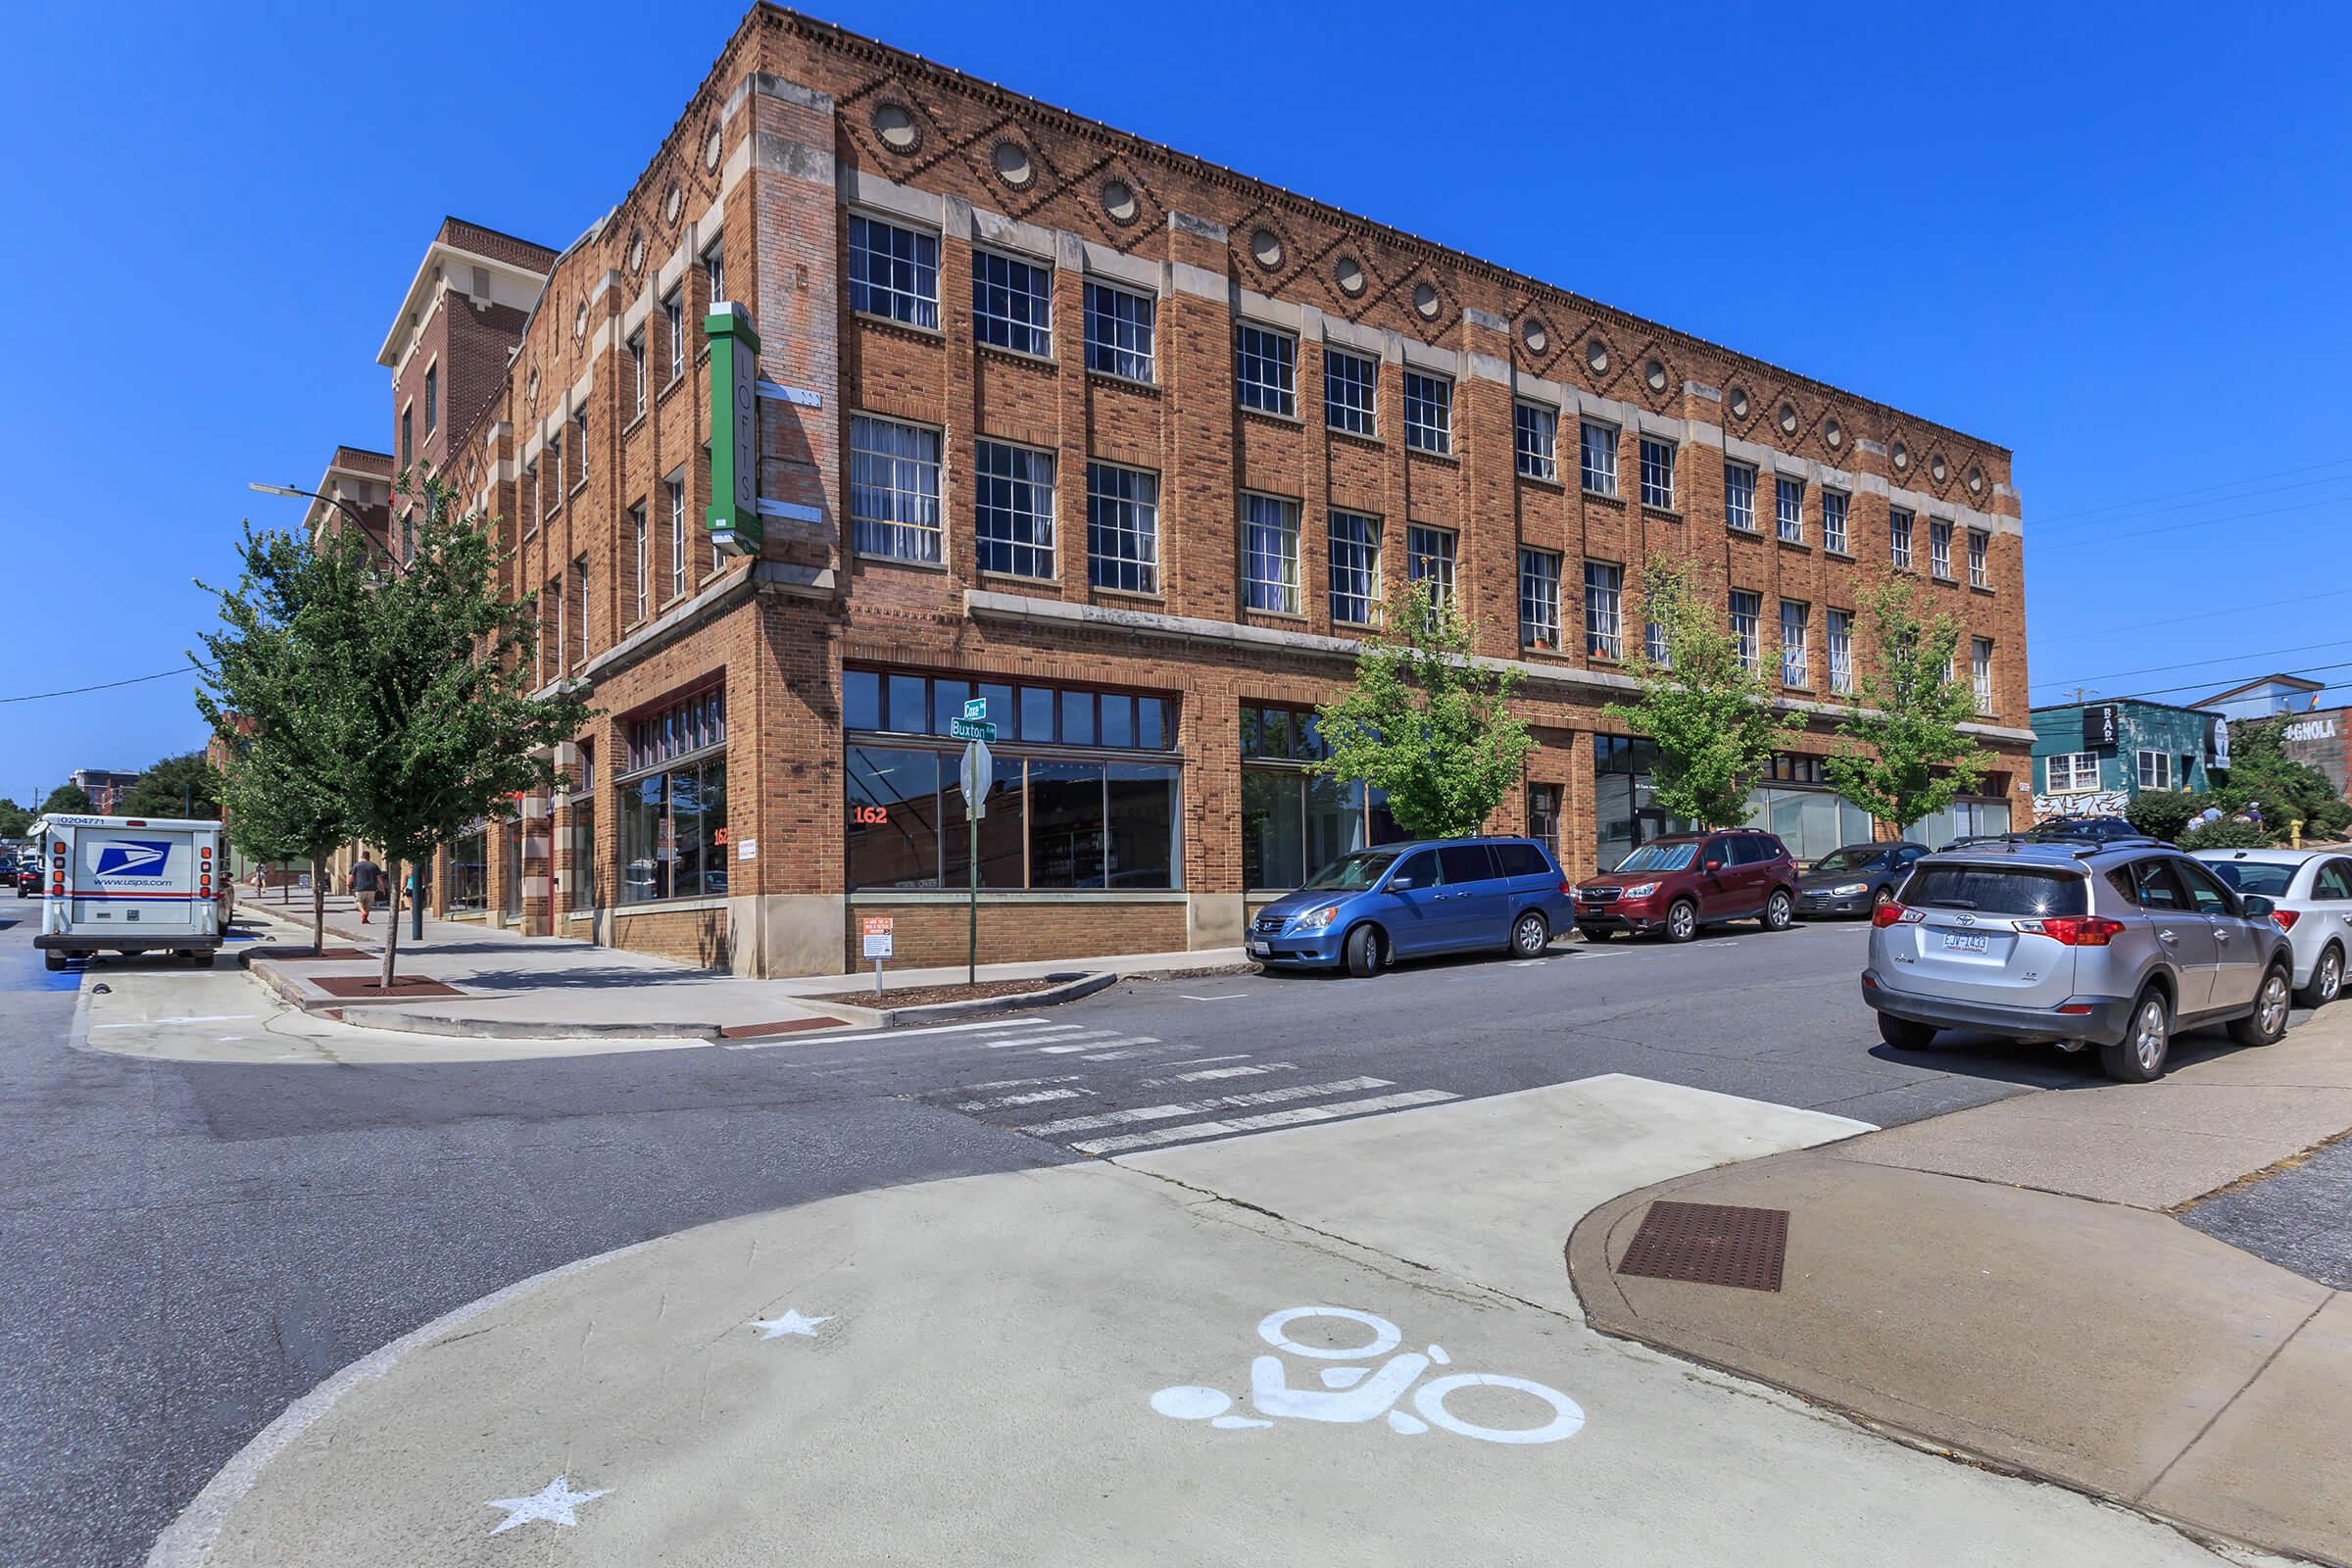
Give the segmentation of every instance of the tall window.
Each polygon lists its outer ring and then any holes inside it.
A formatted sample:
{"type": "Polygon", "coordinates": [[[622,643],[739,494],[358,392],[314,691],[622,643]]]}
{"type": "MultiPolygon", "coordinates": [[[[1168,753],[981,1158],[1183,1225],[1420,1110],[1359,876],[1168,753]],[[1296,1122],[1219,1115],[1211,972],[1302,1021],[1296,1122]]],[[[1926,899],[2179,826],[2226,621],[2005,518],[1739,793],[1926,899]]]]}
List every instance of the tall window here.
{"type": "Polygon", "coordinates": [[[978,341],[1018,352],[1043,357],[1051,355],[1051,268],[988,251],[973,252],[973,333],[978,341]]]}
{"type": "Polygon", "coordinates": [[[669,898],[715,898],[729,892],[730,854],[727,827],[726,731],[724,690],[715,688],[626,723],[628,772],[617,781],[619,864],[616,897],[621,905],[669,898]]]}
{"type": "Polygon", "coordinates": [[[1755,468],[1745,464],[1727,462],[1725,468],[1726,520],[1728,526],[1736,530],[1751,532],[1756,530],[1754,504],[1757,473],[1755,468]]]}
{"type": "Polygon", "coordinates": [[[1557,481],[1556,447],[1557,413],[1540,405],[1522,402],[1515,405],[1515,443],[1518,473],[1545,481],[1557,481]]]}
{"type": "Polygon", "coordinates": [[[1240,407],[1287,416],[1296,416],[1296,338],[1284,332],[1242,320],[1236,327],[1236,394],[1240,407]]]}
{"type": "Polygon", "coordinates": [[[1993,711],[1993,643],[1984,638],[1972,638],[1971,664],[1972,684],[1977,710],[1980,714],[1990,715],[1993,711]]]}
{"type": "Polygon", "coordinates": [[[1588,561],[1584,564],[1584,598],[1587,655],[1616,660],[1622,658],[1621,606],[1622,567],[1615,564],[1588,561]]]}
{"type": "Polygon", "coordinates": [[[1913,514],[1902,510],[1892,510],[1889,518],[1889,553],[1890,564],[1897,569],[1911,569],[1913,563],[1912,541],[1913,527],[1913,514]]]}
{"type": "Polygon", "coordinates": [[[575,411],[573,417],[575,467],[571,482],[574,487],[586,483],[590,475],[589,411],[585,406],[575,411]]]}
{"type": "Polygon", "coordinates": [[[1802,480],[1786,476],[1776,476],[1776,513],[1777,536],[1782,542],[1803,543],[1803,509],[1804,485],[1802,480]]]}
{"type": "Polygon", "coordinates": [[[1669,441],[1643,436],[1640,443],[1642,501],[1644,507],[1671,512],[1675,505],[1675,448],[1669,441]]]}
{"type": "Polygon", "coordinates": [[[664,327],[664,337],[667,354],[667,379],[673,382],[684,373],[686,362],[686,332],[682,290],[674,286],[662,300],[664,327]]]}
{"type": "Polygon", "coordinates": [[[669,596],[673,598],[683,595],[687,585],[687,508],[684,472],[681,468],[663,480],[669,535],[669,596]]]}
{"type": "Polygon", "coordinates": [[[1588,492],[1610,497],[1617,495],[1617,432],[1613,427],[1588,421],[1581,425],[1581,488],[1588,492]]]}
{"type": "Polygon", "coordinates": [[[2138,787],[2143,790],[2169,790],[2173,788],[2173,757],[2169,753],[2151,750],[2139,750],[2136,757],[2136,772],[2138,787]]]}
{"type": "Polygon", "coordinates": [[[1951,549],[1953,525],[1949,520],[1931,519],[1931,573],[1937,578],[1949,579],[1952,573],[1951,549]]]}
{"type": "Polygon", "coordinates": [[[1426,584],[1432,610],[1451,602],[1454,590],[1457,536],[1451,531],[1409,524],[1407,541],[1409,581],[1426,584]]]}
{"type": "Polygon", "coordinates": [[[564,444],[561,430],[550,445],[544,471],[549,482],[545,494],[545,514],[551,515],[561,506],[565,486],[564,444]]]}
{"type": "Polygon", "coordinates": [[[627,345],[630,367],[630,382],[633,412],[642,413],[645,407],[647,390],[647,364],[645,334],[642,328],[628,338],[627,345]]]}
{"type": "Polygon", "coordinates": [[[1147,382],[1154,380],[1154,344],[1155,299],[1090,280],[1084,286],[1087,368],[1091,370],[1147,382]]]}
{"type": "Polygon", "coordinates": [[[1780,609],[1781,676],[1784,686],[1802,688],[1810,686],[1808,637],[1809,608],[1805,603],[1784,599],[1780,609]]]}
{"type": "Polygon", "coordinates": [[[1450,411],[1452,384],[1448,379],[1408,370],[1403,373],[1403,398],[1405,440],[1408,448],[1441,455],[1450,454],[1450,411]]]}
{"type": "Polygon", "coordinates": [[[571,613],[571,660],[574,664],[585,663],[589,653],[589,608],[591,601],[588,559],[584,555],[573,559],[570,575],[573,591],[571,613]]]}
{"type": "Polygon", "coordinates": [[[867,555],[933,564],[943,561],[943,534],[940,498],[940,434],[934,429],[858,415],[852,418],[851,508],[854,551],[867,555]]]}
{"type": "Polygon", "coordinates": [[[1376,624],[1381,604],[1381,524],[1378,518],[1334,509],[1329,515],[1329,565],[1331,616],[1335,622],[1357,625],[1376,624]]]}
{"type": "Polygon", "coordinates": [[[1330,755],[1314,712],[1251,704],[1240,709],[1242,767],[1241,836],[1243,883],[1247,889],[1293,889],[1348,852],[1405,838],[1389,813],[1385,792],[1360,781],[1328,779],[1310,770],[1310,764],[1330,755]]]}
{"type": "Polygon", "coordinates": [[[1376,436],[1376,413],[1377,360],[1327,347],[1325,354],[1326,419],[1329,427],[1368,438],[1376,436]]]}
{"type": "Polygon", "coordinates": [[[1760,594],[1733,589],[1730,595],[1730,617],[1739,659],[1743,667],[1753,671],[1760,661],[1759,638],[1760,594]]]}
{"type": "Polygon", "coordinates": [[[1648,662],[1660,669],[1672,669],[1672,650],[1664,625],[1654,618],[1646,619],[1644,630],[1644,653],[1648,662]]]}
{"type": "Polygon", "coordinates": [[[1167,756],[1175,730],[1173,705],[1160,696],[852,668],[843,673],[847,839],[847,882],[852,889],[962,887],[975,876],[981,887],[1128,890],[1180,888],[1180,769],[1167,756]],[[956,786],[958,744],[948,734],[965,701],[980,701],[997,731],[995,780],[975,836],[956,786]]]}
{"type": "Polygon", "coordinates": [[[437,387],[437,364],[426,368],[423,384],[424,429],[428,435],[436,429],[438,406],[437,387]]]}
{"type": "Polygon", "coordinates": [[[642,621],[648,613],[650,589],[649,535],[647,509],[641,501],[628,509],[633,599],[632,624],[642,621]]]}
{"type": "Polygon", "coordinates": [[[974,483],[977,565],[983,570],[1039,578],[1054,576],[1054,461],[1053,454],[982,440],[975,445],[974,483]]]}
{"type": "Polygon", "coordinates": [[[1988,564],[1988,533],[1979,529],[1969,529],[1967,542],[1968,556],[1968,578],[1971,588],[1989,588],[1988,564]]]}
{"type": "Polygon", "coordinates": [[[1822,494],[1823,523],[1823,543],[1825,551],[1841,555],[1848,554],[1847,519],[1849,498],[1843,493],[1825,489],[1822,494]]]}
{"type": "Polygon", "coordinates": [[[584,741],[579,744],[579,761],[575,787],[570,791],[566,807],[569,854],[566,868],[569,910],[586,911],[597,907],[597,884],[595,864],[597,780],[593,743],[584,741]]]}
{"type": "Polygon", "coordinates": [[[1560,555],[1549,551],[1522,548],[1519,553],[1519,616],[1522,647],[1556,651],[1560,646],[1560,555]]]}
{"type": "Polygon", "coordinates": [[[403,409],[400,417],[400,436],[399,441],[401,466],[405,468],[413,466],[413,409],[403,409]]]}
{"type": "Polygon", "coordinates": [[[1136,593],[1155,593],[1157,589],[1156,473],[1100,463],[1088,464],[1089,541],[1090,580],[1098,587],[1136,593]]]}
{"type": "Polygon", "coordinates": [[[728,299],[723,258],[723,235],[714,235],[703,254],[703,264],[706,275],[707,299],[714,305],[728,299]]]}
{"type": "Polygon", "coordinates": [[[1826,612],[1827,629],[1827,644],[1830,691],[1837,694],[1849,695],[1853,692],[1852,649],[1851,642],[1853,612],[1832,609],[1826,612]]]}
{"type": "Polygon", "coordinates": [[[1242,498],[1247,604],[1249,609],[1295,614],[1299,610],[1298,511],[1295,502],[1246,492],[1242,498]]]}
{"type": "Polygon", "coordinates": [[[849,221],[850,301],[852,310],[932,329],[939,327],[938,236],[853,214],[849,221]]]}

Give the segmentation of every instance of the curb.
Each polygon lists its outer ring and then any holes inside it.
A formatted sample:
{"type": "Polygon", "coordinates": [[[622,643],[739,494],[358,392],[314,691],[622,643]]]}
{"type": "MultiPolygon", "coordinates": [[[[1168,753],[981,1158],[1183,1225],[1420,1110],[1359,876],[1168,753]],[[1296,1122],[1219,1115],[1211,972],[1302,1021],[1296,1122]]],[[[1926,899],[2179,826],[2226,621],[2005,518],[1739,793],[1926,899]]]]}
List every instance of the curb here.
{"type": "Polygon", "coordinates": [[[708,1023],[639,1023],[584,1022],[555,1023],[490,1018],[465,1018],[422,1012],[370,1012],[363,1019],[347,1017],[342,1021],[365,1029],[457,1038],[498,1040],[692,1039],[714,1043],[722,1038],[719,1026],[708,1023]]]}
{"type": "Polygon", "coordinates": [[[950,1020],[994,1012],[1018,1010],[1075,1001],[1107,988],[1121,979],[1116,973],[1101,972],[1046,976],[1063,983],[1029,992],[904,1007],[868,1007],[835,1001],[828,997],[794,997],[796,1004],[848,1023],[876,1028],[922,1022],[950,1020]]]}

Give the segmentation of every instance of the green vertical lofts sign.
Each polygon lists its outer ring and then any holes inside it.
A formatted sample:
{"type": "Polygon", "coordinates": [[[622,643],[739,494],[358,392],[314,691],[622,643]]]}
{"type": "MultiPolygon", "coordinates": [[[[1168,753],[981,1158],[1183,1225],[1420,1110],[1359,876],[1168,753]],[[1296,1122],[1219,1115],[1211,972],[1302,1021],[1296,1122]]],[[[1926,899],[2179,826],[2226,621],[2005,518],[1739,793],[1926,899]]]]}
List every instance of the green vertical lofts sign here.
{"type": "Polygon", "coordinates": [[[711,502],[706,513],[706,524],[714,545],[742,555],[759,555],[763,537],[758,495],[760,452],[757,369],[760,342],[747,309],[739,303],[716,302],[704,323],[710,349],[711,502]]]}

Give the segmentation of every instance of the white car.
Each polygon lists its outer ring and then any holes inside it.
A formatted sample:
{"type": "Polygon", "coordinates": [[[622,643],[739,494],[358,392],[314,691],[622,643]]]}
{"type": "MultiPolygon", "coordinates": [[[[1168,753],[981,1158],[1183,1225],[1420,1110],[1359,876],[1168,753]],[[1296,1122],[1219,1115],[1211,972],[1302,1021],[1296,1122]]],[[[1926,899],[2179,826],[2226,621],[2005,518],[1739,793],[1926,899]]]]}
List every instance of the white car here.
{"type": "Polygon", "coordinates": [[[2242,893],[2270,898],[2275,905],[2274,919],[2287,932],[2292,952],[2297,1004],[2318,1008],[2342,995],[2348,962],[2352,962],[2352,854],[2337,848],[2318,850],[2205,850],[2194,855],[2242,893]]]}

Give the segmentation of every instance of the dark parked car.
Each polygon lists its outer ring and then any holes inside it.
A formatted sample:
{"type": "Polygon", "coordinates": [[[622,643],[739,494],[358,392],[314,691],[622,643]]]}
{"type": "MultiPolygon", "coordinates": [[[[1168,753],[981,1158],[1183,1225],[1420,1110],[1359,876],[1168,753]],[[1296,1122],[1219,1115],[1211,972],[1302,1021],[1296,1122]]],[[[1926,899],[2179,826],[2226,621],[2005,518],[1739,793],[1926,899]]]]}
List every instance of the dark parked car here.
{"type": "Polygon", "coordinates": [[[1485,838],[1394,844],[1348,854],[1317,873],[1303,888],[1261,907],[1247,931],[1247,954],[1268,966],[1329,967],[1344,964],[1358,977],[1376,973],[1390,958],[1490,949],[1528,958],[1540,955],[1568,920],[1565,878],[1544,847],[1528,839],[1485,838]]]}
{"type": "Polygon", "coordinates": [[[1877,905],[1890,900],[1914,861],[1929,852],[1925,845],[1910,842],[1873,843],[1844,846],[1816,860],[1798,879],[1797,913],[1802,916],[1868,915],[1877,905]]]}
{"type": "Polygon", "coordinates": [[[1718,832],[1661,837],[1639,847],[1611,872],[1578,882],[1573,893],[1577,927],[1591,940],[1606,940],[1620,931],[1662,934],[1669,942],[1688,942],[1704,926],[1734,919],[1757,918],[1767,930],[1784,930],[1791,924],[1798,897],[1797,869],[1781,840],[1757,829],[1731,829],[1718,832]]]}
{"type": "Polygon", "coordinates": [[[41,871],[39,858],[27,856],[20,859],[13,879],[19,899],[38,897],[41,893],[41,871]]]}
{"type": "Polygon", "coordinates": [[[2048,818],[2036,823],[2025,836],[2032,841],[2103,844],[2122,840],[2144,839],[2146,835],[2123,816],[2067,816],[2048,818]]]}

